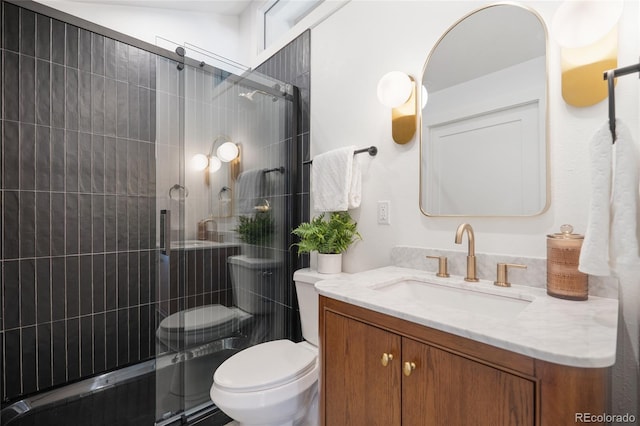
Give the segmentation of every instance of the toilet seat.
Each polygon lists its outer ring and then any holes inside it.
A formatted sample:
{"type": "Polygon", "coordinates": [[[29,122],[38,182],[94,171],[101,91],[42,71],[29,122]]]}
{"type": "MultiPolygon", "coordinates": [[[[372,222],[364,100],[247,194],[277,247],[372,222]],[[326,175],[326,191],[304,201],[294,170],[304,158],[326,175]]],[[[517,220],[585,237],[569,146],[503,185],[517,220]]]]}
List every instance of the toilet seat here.
{"type": "Polygon", "coordinates": [[[289,340],[275,340],[250,347],[236,354],[222,363],[214,373],[214,385],[224,391],[241,393],[246,392],[256,392],[281,386],[294,381],[310,372],[316,365],[317,355],[310,350],[289,340]]]}
{"type": "Polygon", "coordinates": [[[163,319],[159,325],[157,335],[160,340],[176,350],[196,344],[217,340],[231,335],[238,331],[240,322],[251,316],[236,308],[231,308],[217,304],[193,308],[175,313],[163,319]]]}

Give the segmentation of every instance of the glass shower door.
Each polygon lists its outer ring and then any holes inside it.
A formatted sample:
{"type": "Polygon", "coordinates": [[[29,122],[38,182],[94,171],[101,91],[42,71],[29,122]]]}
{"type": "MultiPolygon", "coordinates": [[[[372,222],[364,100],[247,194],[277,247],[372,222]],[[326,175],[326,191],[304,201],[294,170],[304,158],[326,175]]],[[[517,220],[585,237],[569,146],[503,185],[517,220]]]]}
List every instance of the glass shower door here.
{"type": "Polygon", "coordinates": [[[168,419],[181,415],[188,420],[216,410],[209,397],[215,369],[230,356],[251,345],[291,335],[290,236],[291,225],[293,168],[295,156],[295,117],[290,85],[253,73],[240,76],[216,67],[196,64],[201,61],[212,63],[216,60],[188,46],[186,55],[197,54],[197,62],[186,59],[183,71],[178,71],[172,61],[161,62],[158,68],[158,135],[157,210],[171,210],[171,232],[165,232],[172,240],[169,256],[163,253],[166,244],[161,232],[168,216],[158,216],[158,265],[156,412],[157,424],[169,424],[168,419]],[[232,156],[226,157],[225,148],[232,148],[232,156]]]}

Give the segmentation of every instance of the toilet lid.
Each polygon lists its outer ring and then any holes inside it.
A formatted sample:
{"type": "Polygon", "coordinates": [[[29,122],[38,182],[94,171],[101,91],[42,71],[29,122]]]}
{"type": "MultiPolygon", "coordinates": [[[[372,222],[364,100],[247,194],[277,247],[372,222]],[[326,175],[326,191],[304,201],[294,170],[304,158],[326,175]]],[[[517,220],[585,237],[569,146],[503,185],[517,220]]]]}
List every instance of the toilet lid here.
{"type": "Polygon", "coordinates": [[[176,331],[181,330],[185,332],[204,329],[218,326],[229,322],[236,318],[237,314],[235,310],[226,307],[222,305],[209,305],[207,306],[193,308],[180,312],[175,313],[167,317],[161,321],[160,326],[168,331],[176,331]]]}
{"type": "Polygon", "coordinates": [[[214,376],[214,383],[221,388],[237,392],[251,392],[279,386],[295,380],[314,368],[316,361],[316,354],[300,345],[288,340],[277,340],[256,345],[239,352],[228,359],[216,369],[214,376]]]}

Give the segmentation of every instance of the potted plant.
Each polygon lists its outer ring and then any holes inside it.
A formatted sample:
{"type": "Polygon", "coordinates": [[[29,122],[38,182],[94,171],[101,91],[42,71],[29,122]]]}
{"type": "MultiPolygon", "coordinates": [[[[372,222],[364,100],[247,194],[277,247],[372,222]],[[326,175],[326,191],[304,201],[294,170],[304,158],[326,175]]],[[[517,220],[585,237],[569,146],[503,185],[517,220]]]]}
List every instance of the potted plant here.
{"type": "Polygon", "coordinates": [[[239,224],[234,230],[239,233],[239,237],[241,241],[247,244],[247,255],[250,257],[266,257],[266,253],[265,246],[270,243],[275,231],[275,223],[269,211],[259,212],[252,216],[238,216],[239,224]]]}
{"type": "Polygon", "coordinates": [[[357,224],[351,217],[348,212],[331,212],[327,221],[324,213],[316,217],[310,222],[302,223],[291,232],[300,238],[300,242],[295,244],[298,248],[298,254],[309,253],[313,251],[318,251],[318,272],[323,273],[337,273],[341,272],[342,253],[346,251],[350,245],[361,238],[360,234],[357,230],[357,224]]]}

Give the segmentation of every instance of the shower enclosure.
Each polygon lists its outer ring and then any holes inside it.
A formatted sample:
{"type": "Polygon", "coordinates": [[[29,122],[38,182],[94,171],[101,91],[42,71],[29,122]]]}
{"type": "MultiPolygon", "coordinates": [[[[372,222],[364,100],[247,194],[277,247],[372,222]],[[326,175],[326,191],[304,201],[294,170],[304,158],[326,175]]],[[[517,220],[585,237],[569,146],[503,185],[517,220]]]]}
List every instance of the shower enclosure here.
{"type": "Polygon", "coordinates": [[[255,72],[237,76],[221,69],[187,61],[181,71],[169,60],[159,60],[157,72],[158,113],[157,140],[157,194],[159,258],[159,279],[157,312],[156,389],[156,418],[159,424],[180,414],[195,416],[212,408],[209,393],[215,370],[225,359],[244,348],[268,340],[293,337],[290,280],[292,269],[289,232],[294,218],[293,194],[296,163],[295,90],[293,86],[255,72]],[[246,288],[247,277],[231,271],[239,265],[243,273],[260,274],[259,288],[246,288]],[[238,300],[244,298],[257,298],[260,306],[250,311],[243,310],[238,300]],[[225,144],[237,147],[236,157],[227,162],[219,148],[225,144]],[[182,122],[176,124],[172,111],[184,109],[182,122]],[[257,269],[242,269],[242,265],[260,265],[257,269]]]}
{"type": "MultiPolygon", "coordinates": [[[[2,296],[0,329],[2,425],[43,424],[111,425],[116,424],[184,424],[207,416],[224,421],[207,397],[215,368],[241,348],[272,339],[301,337],[291,274],[301,263],[292,251],[290,230],[303,220],[308,199],[302,167],[305,140],[299,134],[303,112],[293,77],[280,81],[255,71],[240,75],[212,66],[201,51],[198,60],[190,59],[191,46],[176,51],[164,50],[32,2],[2,1],[2,180],[0,189],[2,296]],[[231,270],[239,264],[246,273],[259,274],[258,286],[248,288],[242,275],[232,281],[231,270]],[[239,154],[227,163],[217,148],[229,141],[239,154]],[[237,306],[248,297],[258,302],[250,313],[237,306]],[[204,171],[193,157],[207,160],[204,171]]],[[[279,67],[268,62],[260,69],[274,75],[279,67]]]]}

